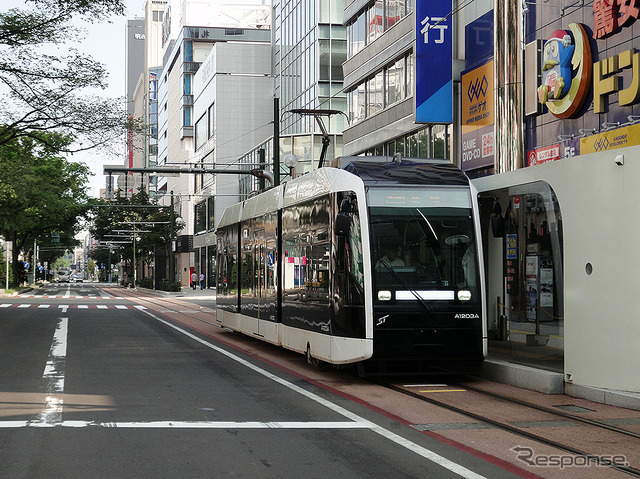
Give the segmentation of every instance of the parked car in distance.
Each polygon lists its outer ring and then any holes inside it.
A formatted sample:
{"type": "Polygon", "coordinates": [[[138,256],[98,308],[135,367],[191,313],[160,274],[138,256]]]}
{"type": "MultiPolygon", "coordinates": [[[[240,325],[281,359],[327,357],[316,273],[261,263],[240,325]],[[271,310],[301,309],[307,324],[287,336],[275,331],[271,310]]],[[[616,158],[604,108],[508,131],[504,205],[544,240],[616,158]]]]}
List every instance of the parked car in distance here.
{"type": "Polygon", "coordinates": [[[83,276],[80,274],[75,274],[71,276],[70,281],[73,282],[83,282],[83,276]]]}

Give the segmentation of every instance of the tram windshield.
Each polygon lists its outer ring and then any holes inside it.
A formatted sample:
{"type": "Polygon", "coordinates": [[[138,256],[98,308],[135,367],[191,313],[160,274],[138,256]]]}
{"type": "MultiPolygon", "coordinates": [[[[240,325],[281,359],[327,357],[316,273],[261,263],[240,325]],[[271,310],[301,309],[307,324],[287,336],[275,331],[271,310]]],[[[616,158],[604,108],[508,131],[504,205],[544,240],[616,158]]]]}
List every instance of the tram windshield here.
{"type": "Polygon", "coordinates": [[[477,249],[475,245],[474,224],[469,190],[462,188],[399,188],[370,188],[368,194],[371,228],[371,243],[374,284],[379,300],[448,300],[479,301],[477,249]]]}

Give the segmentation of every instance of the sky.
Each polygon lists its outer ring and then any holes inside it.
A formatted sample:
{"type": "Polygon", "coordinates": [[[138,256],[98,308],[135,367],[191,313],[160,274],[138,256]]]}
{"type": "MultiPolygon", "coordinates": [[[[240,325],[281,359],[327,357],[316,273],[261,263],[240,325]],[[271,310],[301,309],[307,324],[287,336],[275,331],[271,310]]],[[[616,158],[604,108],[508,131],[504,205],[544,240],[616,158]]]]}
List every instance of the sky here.
{"type": "MultiPolygon", "coordinates": [[[[106,69],[109,73],[107,89],[96,92],[98,96],[113,98],[125,97],[126,93],[125,73],[126,57],[126,28],[127,20],[144,16],[144,6],[147,0],[124,0],[126,7],[126,12],[124,16],[114,16],[107,22],[90,24],[75,22],[87,30],[85,38],[80,45],[75,45],[78,49],[104,64],[106,69]]],[[[91,170],[93,175],[89,180],[88,195],[94,197],[98,197],[101,188],[105,188],[105,177],[103,173],[103,164],[122,164],[124,160],[125,148],[124,142],[122,147],[110,155],[106,153],[89,151],[75,154],[69,158],[73,161],[79,161],[85,163],[91,170]]]]}
{"type": "MultiPolygon", "coordinates": [[[[106,98],[124,98],[126,94],[125,75],[126,54],[125,49],[126,28],[127,20],[144,16],[144,6],[147,0],[124,0],[126,11],[125,16],[113,16],[107,21],[92,24],[79,21],[72,22],[75,26],[84,28],[86,32],[82,41],[72,46],[104,64],[106,69],[109,73],[108,80],[108,88],[104,90],[99,90],[90,93],[106,98]]],[[[123,164],[125,147],[124,142],[119,151],[115,151],[111,154],[91,151],[79,153],[70,156],[71,160],[85,163],[94,175],[89,178],[88,196],[98,197],[101,188],[105,188],[105,178],[103,174],[103,164],[123,164]]],[[[21,0],[1,0],[0,11],[5,11],[11,8],[25,8],[25,2],[21,0]]],[[[65,53],[63,48],[58,51],[60,55],[65,53]]]]}

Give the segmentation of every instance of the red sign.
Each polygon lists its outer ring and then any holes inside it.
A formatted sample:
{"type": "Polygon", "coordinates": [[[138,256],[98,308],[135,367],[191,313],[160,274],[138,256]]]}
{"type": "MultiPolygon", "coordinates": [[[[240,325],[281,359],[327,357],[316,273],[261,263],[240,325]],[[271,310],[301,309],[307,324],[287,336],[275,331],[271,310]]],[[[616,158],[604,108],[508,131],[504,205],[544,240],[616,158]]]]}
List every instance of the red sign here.
{"type": "Polygon", "coordinates": [[[628,25],[640,17],[640,8],[638,8],[638,0],[594,0],[593,6],[594,18],[593,38],[598,39],[607,37],[617,32],[619,28],[628,25]]]}
{"type": "Polygon", "coordinates": [[[532,166],[560,159],[560,144],[557,144],[546,147],[540,148],[533,150],[528,153],[528,166],[532,166]]]}

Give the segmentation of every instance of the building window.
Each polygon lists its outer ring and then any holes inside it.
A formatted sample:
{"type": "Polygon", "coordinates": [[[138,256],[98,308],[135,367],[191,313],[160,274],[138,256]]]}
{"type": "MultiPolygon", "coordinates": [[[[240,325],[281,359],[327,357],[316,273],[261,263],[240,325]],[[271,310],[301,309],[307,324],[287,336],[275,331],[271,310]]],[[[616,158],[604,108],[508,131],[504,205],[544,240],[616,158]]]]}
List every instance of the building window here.
{"type": "Polygon", "coordinates": [[[210,231],[215,229],[215,207],[214,209],[215,203],[215,197],[211,196],[207,199],[207,229],[210,231]]]}
{"type": "Polygon", "coordinates": [[[384,105],[384,76],[382,71],[379,72],[367,82],[367,108],[366,113],[367,117],[371,116],[377,112],[383,109],[384,105]]]}
{"type": "Polygon", "coordinates": [[[207,206],[207,201],[201,201],[195,205],[194,210],[194,233],[198,234],[206,232],[207,228],[207,216],[206,212],[207,206]]]}
{"type": "Polygon", "coordinates": [[[197,121],[195,125],[195,149],[196,151],[202,147],[206,143],[207,137],[207,114],[203,114],[197,121]]]}
{"type": "Polygon", "coordinates": [[[215,124],[215,113],[214,104],[212,104],[208,109],[208,138],[210,138],[214,136],[215,130],[214,128],[215,124]]]}
{"type": "Polygon", "coordinates": [[[185,74],[183,78],[183,91],[184,95],[191,95],[192,93],[191,85],[192,83],[192,75],[188,74],[185,74]]]}
{"type": "Polygon", "coordinates": [[[192,62],[193,60],[193,42],[191,41],[185,41],[184,44],[184,62],[192,62]]]}
{"type": "Polygon", "coordinates": [[[183,112],[183,126],[192,126],[191,111],[191,107],[184,107],[183,112]]]}
{"type": "Polygon", "coordinates": [[[386,96],[386,104],[389,105],[402,100],[406,97],[405,61],[404,56],[386,69],[386,85],[385,90],[386,96]]]}
{"type": "Polygon", "coordinates": [[[413,12],[415,0],[378,0],[369,8],[364,10],[354,19],[348,25],[348,53],[350,58],[363,49],[365,45],[369,44],[398,22],[403,18],[413,12]]]}
{"type": "Polygon", "coordinates": [[[367,44],[372,42],[384,33],[384,9],[382,0],[377,0],[371,8],[366,12],[367,32],[367,44]]]}

